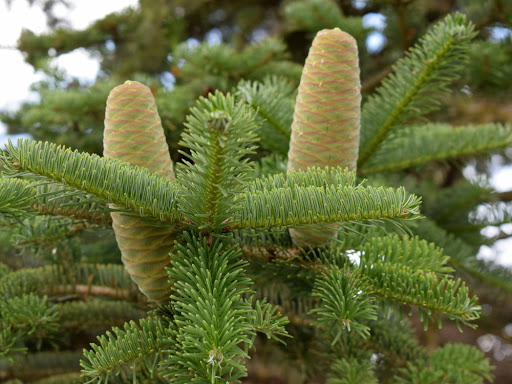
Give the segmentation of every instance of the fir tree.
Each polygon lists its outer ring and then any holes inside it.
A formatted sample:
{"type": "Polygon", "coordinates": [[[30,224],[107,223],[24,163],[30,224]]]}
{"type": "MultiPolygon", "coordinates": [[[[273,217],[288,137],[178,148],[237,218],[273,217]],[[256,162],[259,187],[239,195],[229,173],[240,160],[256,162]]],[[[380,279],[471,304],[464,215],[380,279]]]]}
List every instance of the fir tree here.
{"type": "MultiPolygon", "coordinates": [[[[176,47],[175,54],[187,63],[180,69],[183,79],[200,79],[178,85],[169,96],[182,95],[176,100],[155,91],[162,120],[157,113],[151,90],[132,80],[112,89],[106,111],[103,158],[30,139],[10,146],[2,154],[0,213],[31,268],[0,267],[3,377],[26,381],[50,375],[53,382],[240,382],[251,368],[250,356],[274,365],[271,356],[281,356],[279,366],[288,370],[291,382],[325,381],[330,383],[403,382],[482,382],[491,379],[491,368],[482,353],[471,345],[449,344],[432,352],[417,344],[406,314],[417,313],[430,334],[433,325],[446,327],[451,321],[467,333],[480,316],[480,304],[461,279],[507,296],[512,290],[509,271],[475,259],[475,247],[483,242],[478,229],[510,221],[510,207],[497,204],[490,209],[494,216],[472,216],[475,206],[490,199],[490,190],[484,186],[462,182],[454,184],[447,172],[444,191],[419,171],[436,176],[437,163],[502,149],[510,145],[511,126],[500,123],[458,125],[428,120],[475,51],[473,25],[459,14],[443,18],[414,45],[402,35],[408,53],[393,66],[391,73],[359,109],[357,51],[351,37],[335,28],[316,34],[301,78],[297,97],[295,91],[301,67],[286,60],[284,47],[274,40],[249,47],[238,55],[227,46],[176,47]],[[81,241],[94,233],[107,234],[112,223],[120,252],[107,252],[108,238],[81,251],[81,241]],[[311,146],[306,152],[301,167],[294,167],[295,137],[311,126],[311,146]],[[81,354],[82,340],[75,333],[115,327],[81,354]],[[338,151],[343,136],[322,143],[322,135],[334,127],[354,142],[338,151]],[[341,157],[330,164],[310,162],[306,154],[333,152],[341,157]],[[71,362],[81,360],[82,380],[71,362]],[[334,46],[327,62],[323,46],[334,46]],[[172,133],[168,152],[163,132],[172,133]],[[187,102],[204,93],[190,110],[187,102]],[[269,71],[287,76],[264,77],[269,71]],[[177,159],[176,176],[170,158],[177,159]],[[299,242],[293,232],[306,234],[299,242]]],[[[358,17],[348,17],[331,1],[294,1],[284,9],[297,30],[316,32],[320,28],[340,27],[360,40],[364,34],[358,17]]],[[[407,3],[396,2],[401,31],[407,3]]],[[[79,92],[73,94],[83,102],[90,96],[79,92]]],[[[104,91],[112,84],[99,83],[104,91]]]]}

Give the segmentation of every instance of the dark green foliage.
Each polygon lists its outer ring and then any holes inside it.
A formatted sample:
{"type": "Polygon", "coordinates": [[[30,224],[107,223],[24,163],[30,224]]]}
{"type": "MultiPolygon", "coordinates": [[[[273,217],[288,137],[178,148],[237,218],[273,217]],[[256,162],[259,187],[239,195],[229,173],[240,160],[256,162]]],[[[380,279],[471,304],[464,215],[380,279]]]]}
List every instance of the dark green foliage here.
{"type": "Polygon", "coordinates": [[[289,322],[288,318],[280,313],[278,307],[264,301],[257,300],[254,304],[254,315],[252,322],[253,329],[257,332],[262,333],[268,338],[286,344],[283,338],[286,337],[291,337],[286,330],[285,327],[289,322]]]}
{"type": "Polygon", "coordinates": [[[492,380],[488,372],[490,367],[487,361],[481,359],[483,353],[472,346],[456,344],[450,344],[438,349],[429,359],[423,359],[409,365],[408,369],[404,370],[405,376],[402,378],[397,378],[397,383],[407,383],[416,382],[424,384],[445,383],[482,383],[486,380],[492,380]]]}
{"type": "Polygon", "coordinates": [[[82,384],[83,380],[81,378],[79,373],[64,373],[66,374],[61,374],[52,376],[41,380],[39,380],[34,383],[41,384],[82,384]]]}
{"type": "Polygon", "coordinates": [[[249,46],[241,53],[224,44],[214,45],[203,43],[193,48],[187,43],[181,44],[175,51],[175,62],[183,60],[185,64],[180,70],[180,75],[189,78],[209,78],[208,84],[215,89],[227,89],[231,86],[235,85],[237,80],[242,78],[249,79],[262,79],[264,74],[272,73],[293,78],[300,77],[301,68],[291,63],[285,61],[287,54],[283,43],[274,39],[267,39],[249,46]]]}
{"type": "MultiPolygon", "coordinates": [[[[110,215],[105,214],[106,206],[93,201],[82,193],[65,193],[70,191],[64,187],[55,184],[42,182],[43,183],[33,182],[12,178],[0,177],[1,190],[4,195],[0,197],[2,204],[0,208],[4,217],[21,217],[32,216],[36,214],[63,217],[69,217],[77,220],[55,220],[53,222],[46,220],[49,226],[58,221],[57,225],[64,226],[70,223],[76,223],[80,220],[86,220],[93,223],[103,225],[111,225],[110,215]]],[[[25,221],[27,224],[37,226],[38,221],[33,219],[25,221]]],[[[51,228],[45,228],[45,230],[51,231],[51,228]]]]}
{"type": "Polygon", "coordinates": [[[59,294],[68,293],[100,295],[104,294],[111,297],[120,297],[135,300],[137,299],[137,293],[133,284],[123,267],[119,265],[110,265],[78,264],[73,266],[70,271],[59,265],[50,265],[40,268],[33,268],[21,269],[4,275],[0,280],[0,296],[4,299],[11,298],[32,292],[52,294],[59,294]],[[100,289],[102,287],[107,287],[112,289],[104,290],[100,289]],[[85,292],[79,292],[85,287],[85,292]],[[93,289],[96,285],[98,289],[93,289]]]}
{"type": "Polygon", "coordinates": [[[5,324],[13,329],[21,331],[30,336],[35,336],[41,338],[48,334],[56,331],[58,327],[57,318],[58,320],[58,310],[53,306],[49,306],[47,302],[47,296],[39,297],[32,293],[25,295],[16,297],[6,300],[2,300],[1,318],[5,324]]]}
{"type": "Polygon", "coordinates": [[[362,19],[359,17],[346,17],[334,1],[330,0],[302,0],[288,3],[284,10],[286,16],[289,20],[292,29],[304,30],[313,33],[323,29],[331,29],[337,27],[348,33],[358,39],[363,35],[362,19]]]}
{"type": "Polygon", "coordinates": [[[26,188],[29,184],[29,182],[17,179],[11,179],[4,177],[0,177],[0,213],[8,217],[25,215],[31,210],[31,206],[36,194],[35,188],[26,188]]]}
{"type": "Polygon", "coordinates": [[[46,351],[27,354],[23,356],[19,356],[13,361],[8,363],[4,359],[0,363],[0,374],[2,378],[15,376],[21,380],[30,382],[34,379],[41,378],[56,374],[75,372],[79,369],[79,361],[82,356],[82,351],[72,350],[71,351],[51,352],[46,351]]]}
{"type": "Polygon", "coordinates": [[[146,314],[144,307],[140,305],[128,304],[122,300],[94,299],[89,299],[86,301],[73,301],[55,305],[55,308],[58,313],[60,328],[77,329],[103,329],[112,326],[121,326],[130,320],[143,318],[146,314]]]}
{"type": "Polygon", "coordinates": [[[331,185],[338,186],[355,187],[356,181],[355,173],[346,169],[336,168],[328,168],[312,167],[306,171],[295,171],[284,173],[279,173],[261,177],[253,180],[248,185],[246,191],[249,193],[254,193],[274,190],[279,189],[293,189],[295,186],[300,187],[326,187],[331,185]]]}
{"type": "Polygon", "coordinates": [[[388,375],[399,368],[405,366],[408,361],[416,361],[417,359],[424,358],[427,354],[426,350],[420,346],[413,334],[414,331],[410,322],[406,321],[399,314],[387,312],[387,314],[379,313],[379,318],[375,321],[367,323],[371,328],[370,337],[365,342],[374,350],[378,357],[379,369],[388,375]]]}
{"type": "Polygon", "coordinates": [[[335,360],[332,365],[331,370],[327,382],[329,384],[357,384],[361,383],[374,384],[379,383],[373,374],[373,363],[368,360],[361,362],[354,358],[350,360],[343,359],[335,360]]]}
{"type": "Polygon", "coordinates": [[[480,306],[478,306],[476,297],[469,297],[469,290],[460,279],[454,280],[447,277],[439,280],[435,274],[418,272],[406,266],[394,265],[378,265],[372,266],[362,263],[361,271],[368,279],[369,292],[384,299],[407,305],[417,305],[420,310],[420,318],[425,324],[425,328],[434,320],[433,316],[437,315],[438,326],[442,325],[438,312],[446,313],[450,319],[467,325],[479,317],[480,306]]]}
{"type": "Polygon", "coordinates": [[[466,77],[470,80],[472,87],[487,88],[495,93],[496,89],[507,91],[512,85],[512,68],[509,64],[512,51],[512,39],[506,39],[500,42],[479,41],[471,45],[469,52],[470,59],[467,71],[466,77]]]}
{"type": "Polygon", "coordinates": [[[41,84],[38,88],[40,93],[41,101],[35,105],[25,106],[16,116],[5,113],[26,130],[28,129],[34,138],[40,140],[47,140],[49,136],[56,139],[52,142],[61,145],[69,145],[69,143],[80,143],[80,149],[86,151],[99,154],[102,152],[100,144],[102,135],[103,122],[105,114],[105,100],[111,88],[116,84],[111,81],[101,81],[89,87],[76,85],[64,90],[54,85],[46,85],[41,84]],[[77,110],[81,112],[77,118],[77,110]]]}
{"type": "MultiPolygon", "coordinates": [[[[132,321],[125,324],[124,329],[113,328],[113,333],[107,331],[107,337],[101,336],[98,338],[100,345],[91,344],[92,351],[84,350],[84,355],[87,360],[82,360],[81,363],[83,376],[93,378],[98,378],[100,382],[107,382],[111,374],[118,374],[124,365],[135,364],[135,360],[144,356],[144,368],[152,374],[156,367],[154,356],[158,356],[161,351],[170,344],[169,338],[170,333],[165,324],[162,320],[149,318],[141,320],[139,325],[132,321]]],[[[135,372],[135,365],[133,369],[135,372]]]]}
{"type": "Polygon", "coordinates": [[[268,151],[284,156],[288,155],[289,139],[293,117],[293,112],[296,93],[296,84],[283,77],[266,77],[262,82],[243,81],[238,84],[237,89],[237,94],[257,111],[256,120],[259,126],[260,146],[268,151]]]}
{"type": "Polygon", "coordinates": [[[21,352],[26,353],[28,349],[24,347],[22,342],[23,336],[23,332],[13,330],[12,327],[8,327],[4,326],[0,331],[0,357],[8,360],[9,361],[13,361],[12,354],[21,352]]]}
{"type": "Polygon", "coordinates": [[[482,289],[487,289],[491,288],[491,292],[499,291],[512,293],[512,272],[507,268],[496,264],[492,262],[486,262],[477,258],[471,246],[461,239],[441,228],[431,221],[426,221],[420,226],[412,226],[412,230],[418,235],[443,247],[445,254],[450,256],[450,262],[457,270],[461,274],[475,283],[484,281],[488,286],[482,289]]]}

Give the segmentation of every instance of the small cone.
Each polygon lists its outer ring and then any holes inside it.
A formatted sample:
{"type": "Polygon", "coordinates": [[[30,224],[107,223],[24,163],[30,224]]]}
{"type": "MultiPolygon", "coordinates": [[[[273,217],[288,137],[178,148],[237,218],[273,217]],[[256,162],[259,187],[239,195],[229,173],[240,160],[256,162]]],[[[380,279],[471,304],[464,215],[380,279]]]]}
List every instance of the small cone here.
{"type": "MultiPolygon", "coordinates": [[[[149,88],[135,81],[128,81],[110,91],[107,102],[104,137],[104,156],[118,159],[147,169],[171,180],[175,178],[168,147],[152,93],[149,88]]],[[[173,249],[175,237],[175,226],[157,227],[149,225],[141,218],[126,216],[112,212],[113,227],[118,245],[122,254],[122,260],[128,272],[141,291],[152,301],[162,303],[168,301],[171,290],[165,268],[170,262],[169,254],[173,249]]]]}
{"type": "MultiPolygon", "coordinates": [[[[312,44],[303,70],[295,107],[288,157],[288,171],[304,170],[309,167],[338,167],[356,170],[359,145],[360,111],[361,100],[357,44],[351,36],[337,28],[318,32],[312,44]]],[[[295,245],[305,247],[326,245],[332,239],[337,238],[337,225],[315,226],[308,229],[291,229],[290,232],[295,245]]]]}

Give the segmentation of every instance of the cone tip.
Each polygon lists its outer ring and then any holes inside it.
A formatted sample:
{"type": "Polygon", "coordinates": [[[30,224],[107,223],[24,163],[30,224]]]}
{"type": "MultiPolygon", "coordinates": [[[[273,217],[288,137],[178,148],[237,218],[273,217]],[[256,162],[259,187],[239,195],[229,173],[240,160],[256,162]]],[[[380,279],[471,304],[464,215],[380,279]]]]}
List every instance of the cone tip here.
{"type": "Polygon", "coordinates": [[[143,84],[137,81],[130,80],[126,80],[124,83],[116,87],[124,87],[131,86],[138,87],[142,87],[146,88],[147,87],[143,84]]]}
{"type": "MultiPolygon", "coordinates": [[[[121,84],[115,87],[110,91],[108,99],[114,98],[118,97],[126,92],[136,92],[151,93],[150,89],[142,83],[136,81],[128,80],[121,84]]],[[[110,100],[107,100],[107,104],[108,102],[110,100]]]]}
{"type": "Polygon", "coordinates": [[[355,39],[350,34],[346,32],[341,30],[340,28],[336,27],[337,28],[329,29],[325,29],[318,31],[316,37],[320,36],[327,35],[331,37],[336,36],[341,37],[342,35],[344,39],[348,38],[355,41],[355,39]]]}

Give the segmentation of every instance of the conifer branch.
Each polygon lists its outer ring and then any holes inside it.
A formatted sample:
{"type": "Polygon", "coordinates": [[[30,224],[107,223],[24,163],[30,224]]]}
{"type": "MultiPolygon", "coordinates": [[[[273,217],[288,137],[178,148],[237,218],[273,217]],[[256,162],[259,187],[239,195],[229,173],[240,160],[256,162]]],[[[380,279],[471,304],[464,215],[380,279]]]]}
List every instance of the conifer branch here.
{"type": "Polygon", "coordinates": [[[9,217],[23,217],[32,216],[37,214],[46,216],[67,217],[79,220],[86,220],[92,223],[105,225],[109,225],[111,221],[109,215],[104,212],[99,212],[106,210],[105,206],[91,198],[82,194],[77,195],[71,194],[68,188],[49,183],[35,184],[27,180],[4,177],[0,177],[0,214],[9,217]]]}
{"type": "Polygon", "coordinates": [[[170,345],[171,334],[169,329],[162,320],[154,318],[141,319],[138,325],[133,320],[125,324],[124,329],[113,328],[113,333],[109,332],[106,333],[107,337],[102,335],[98,337],[99,345],[95,344],[91,344],[92,350],[84,350],[84,356],[86,360],[81,360],[80,364],[82,367],[82,376],[91,379],[87,382],[100,381],[98,382],[108,382],[108,377],[113,374],[118,374],[123,366],[130,364],[135,364],[137,360],[143,359],[147,369],[150,371],[155,368],[147,363],[147,359],[157,354],[170,345]]]}
{"type": "Polygon", "coordinates": [[[137,290],[123,266],[119,265],[76,264],[70,272],[60,265],[54,265],[37,268],[27,268],[7,273],[0,278],[0,297],[9,298],[23,295],[30,292],[43,293],[49,295],[70,294],[97,295],[115,298],[132,300],[137,299],[137,290]]]}
{"type": "Polygon", "coordinates": [[[25,335],[30,335],[41,339],[52,333],[56,332],[59,328],[58,321],[58,311],[55,306],[49,305],[47,296],[39,297],[33,293],[29,293],[18,297],[4,298],[0,298],[1,307],[0,312],[2,321],[7,327],[11,327],[15,330],[19,330],[25,335]]]}
{"type": "MultiPolygon", "coordinates": [[[[80,372],[59,373],[59,369],[56,369],[54,374],[45,379],[39,380],[34,384],[83,384],[83,380],[81,376],[80,372]]],[[[111,383],[114,384],[114,382],[111,383]]]]}
{"type": "Polygon", "coordinates": [[[59,328],[64,329],[88,329],[109,328],[113,326],[123,326],[125,322],[135,319],[139,319],[146,316],[146,311],[139,307],[123,300],[111,300],[96,298],[89,298],[85,301],[73,301],[55,304],[55,309],[58,313],[59,328]]]}
{"type": "Polygon", "coordinates": [[[32,205],[36,195],[36,189],[27,187],[31,184],[27,181],[12,178],[0,177],[0,215],[5,215],[9,217],[21,217],[30,215],[32,209],[32,205]]]}
{"type": "Polygon", "coordinates": [[[462,221],[467,222],[468,214],[475,209],[476,206],[491,199],[491,187],[479,182],[472,182],[465,180],[461,181],[449,187],[441,189],[436,195],[436,199],[432,202],[427,198],[425,202],[425,208],[429,213],[431,219],[444,225],[451,222],[458,222],[462,221]]]}
{"type": "Polygon", "coordinates": [[[255,179],[248,183],[246,189],[246,193],[262,193],[266,191],[276,190],[281,188],[308,187],[323,187],[332,186],[341,187],[345,186],[350,187],[354,187],[356,183],[356,177],[355,172],[347,169],[343,169],[339,167],[327,167],[323,168],[319,167],[308,167],[307,169],[299,171],[294,171],[285,173],[266,176],[255,179]]]}
{"type": "Polygon", "coordinates": [[[256,300],[254,307],[254,315],[252,319],[252,326],[254,331],[262,333],[269,339],[272,339],[286,345],[285,341],[282,339],[285,337],[291,337],[286,330],[284,326],[289,323],[288,318],[280,313],[278,307],[266,302],[266,300],[256,300]]]}
{"type": "Polygon", "coordinates": [[[384,237],[373,237],[368,240],[361,249],[361,264],[372,266],[380,262],[404,265],[416,271],[431,272],[442,274],[453,272],[453,269],[446,265],[450,258],[444,254],[443,250],[437,247],[434,243],[430,243],[417,237],[411,238],[408,237],[400,238],[396,235],[384,237]]]}
{"type": "Polygon", "coordinates": [[[360,168],[366,163],[386,137],[393,131],[398,128],[411,118],[418,117],[438,108],[440,104],[440,96],[447,91],[447,85],[459,76],[461,64],[466,58],[465,54],[468,43],[475,35],[472,23],[466,24],[465,15],[457,14],[453,16],[449,15],[422,38],[419,45],[412,48],[407,52],[406,57],[397,62],[393,68],[393,73],[384,81],[382,85],[363,107],[361,119],[361,141],[358,164],[360,168]],[[435,91],[435,98],[430,94],[435,91]]]}
{"type": "Polygon", "coordinates": [[[47,245],[52,243],[56,244],[60,241],[74,236],[88,228],[87,222],[76,222],[72,220],[59,218],[51,218],[39,216],[24,219],[12,234],[12,240],[14,245],[20,248],[30,246],[38,247],[47,245]]]}
{"type": "Polygon", "coordinates": [[[363,280],[352,274],[347,276],[342,275],[337,267],[331,266],[316,280],[312,296],[319,297],[321,301],[319,306],[309,312],[313,314],[319,314],[319,317],[313,324],[321,325],[326,323],[329,327],[329,331],[335,332],[332,345],[336,343],[344,330],[353,331],[365,338],[369,335],[369,327],[364,324],[364,321],[373,320],[377,320],[376,311],[376,306],[371,298],[365,295],[366,288],[363,280]]]}
{"type": "Polygon", "coordinates": [[[287,315],[297,314],[303,317],[312,309],[318,300],[311,297],[311,293],[314,286],[315,280],[318,276],[318,263],[314,263],[307,259],[303,260],[298,249],[295,253],[281,259],[278,256],[269,260],[265,259],[251,259],[248,269],[249,274],[254,281],[259,297],[267,298],[272,303],[279,306],[287,315]]]}
{"type": "Polygon", "coordinates": [[[39,378],[56,374],[61,374],[64,372],[76,372],[79,368],[77,363],[82,356],[82,351],[73,350],[71,351],[61,351],[57,352],[51,351],[47,351],[32,353],[22,356],[16,356],[10,364],[6,364],[5,369],[0,370],[0,379],[4,382],[10,379],[29,381],[39,378]]]}
{"type": "Polygon", "coordinates": [[[368,384],[379,384],[374,374],[374,368],[373,363],[369,360],[360,361],[356,358],[344,359],[335,359],[331,365],[331,370],[328,377],[327,384],[359,384],[363,383],[368,384]]]}
{"type": "Polygon", "coordinates": [[[34,208],[42,215],[72,218],[76,220],[85,220],[90,223],[106,226],[110,226],[112,222],[107,206],[98,199],[89,195],[84,195],[81,193],[76,194],[70,193],[69,188],[50,183],[43,183],[35,186],[37,193],[36,199],[34,202],[34,208]]]}
{"type": "Polygon", "coordinates": [[[473,346],[461,344],[448,344],[436,350],[430,358],[411,362],[410,361],[407,369],[401,369],[402,376],[394,378],[398,384],[403,384],[417,382],[428,384],[432,384],[441,382],[446,383],[483,383],[483,380],[492,380],[492,376],[490,372],[494,367],[490,366],[488,359],[485,359],[482,351],[473,346]]]}
{"type": "Polygon", "coordinates": [[[134,211],[141,216],[149,216],[164,221],[173,222],[179,218],[176,206],[177,185],[157,175],[150,174],[148,170],[130,166],[126,163],[115,160],[78,152],[53,144],[20,139],[16,147],[11,143],[7,145],[3,155],[4,162],[13,173],[20,174],[31,174],[43,177],[56,183],[60,183],[94,196],[102,201],[114,204],[134,211]]]}
{"type": "Polygon", "coordinates": [[[256,122],[260,127],[258,134],[260,138],[260,146],[271,152],[286,156],[288,152],[289,140],[293,118],[293,114],[296,90],[292,83],[285,78],[279,77],[267,77],[261,82],[241,81],[237,87],[237,94],[257,111],[256,122]]]}
{"type": "Polygon", "coordinates": [[[366,174],[380,172],[394,171],[422,164],[431,161],[439,161],[451,158],[489,152],[509,146],[512,142],[512,127],[508,125],[494,124],[454,127],[448,124],[429,124],[422,126],[414,126],[406,128],[400,131],[400,136],[389,138],[382,143],[360,169],[361,173],[366,174]]]}
{"type": "Polygon", "coordinates": [[[471,79],[471,87],[477,87],[486,91],[490,91],[494,94],[500,91],[508,93],[512,84],[512,69],[510,65],[511,46],[509,41],[505,40],[500,43],[484,39],[478,40],[471,44],[469,51],[469,55],[470,59],[464,75],[467,80],[471,79]]]}
{"type": "Polygon", "coordinates": [[[301,29],[315,33],[320,30],[334,28],[338,27],[353,36],[357,38],[361,37],[364,30],[361,17],[348,17],[344,15],[340,7],[333,0],[303,0],[301,1],[295,1],[287,4],[284,10],[286,15],[290,22],[292,29],[301,29]]]}
{"type": "Polygon", "coordinates": [[[366,345],[372,350],[384,355],[386,360],[396,367],[405,367],[409,361],[414,361],[427,356],[427,352],[424,348],[420,346],[417,340],[414,336],[414,330],[410,324],[398,313],[392,311],[386,313],[386,317],[380,314],[379,319],[368,323],[370,329],[370,337],[365,340],[366,345]]]}
{"type": "MultiPolygon", "coordinates": [[[[5,359],[11,362],[13,361],[11,354],[18,353],[26,353],[29,349],[21,345],[21,340],[23,336],[22,332],[18,330],[13,330],[13,328],[9,326],[0,326],[0,358],[5,359]]],[[[0,380],[2,377],[1,372],[0,374],[0,380]]]]}
{"type": "Polygon", "coordinates": [[[433,222],[429,220],[422,220],[421,225],[411,226],[411,230],[419,236],[431,242],[434,242],[444,249],[444,253],[450,257],[450,264],[454,266],[458,272],[473,278],[475,284],[482,284],[492,291],[498,291],[512,293],[512,271],[508,268],[489,262],[485,262],[476,258],[476,253],[473,248],[459,238],[439,227],[433,222]]]}
{"type": "Polygon", "coordinates": [[[217,93],[198,101],[197,107],[191,109],[192,115],[188,117],[185,130],[182,136],[181,146],[190,149],[190,153],[179,151],[190,160],[184,160],[184,164],[180,164],[178,170],[178,177],[180,188],[179,210],[190,220],[192,225],[203,231],[213,231],[229,224],[237,208],[234,203],[236,195],[244,190],[252,171],[252,165],[244,156],[254,153],[254,143],[258,140],[255,132],[254,113],[242,102],[235,103],[233,96],[217,93]]]}
{"type": "MultiPolygon", "coordinates": [[[[269,38],[253,44],[245,48],[242,52],[238,52],[226,44],[219,44],[213,45],[206,42],[193,47],[186,43],[180,44],[173,54],[176,62],[182,60],[186,63],[180,70],[180,75],[191,79],[208,77],[215,89],[229,89],[229,81],[237,81],[241,78],[254,79],[263,78],[257,74],[280,73],[272,70],[277,63],[283,62],[287,56],[284,43],[276,39],[269,38]]],[[[287,66],[288,71],[281,71],[283,75],[289,76],[290,65],[287,66]]]]}
{"type": "Polygon", "coordinates": [[[209,245],[206,238],[184,233],[186,246],[176,245],[177,254],[172,254],[172,268],[168,268],[170,283],[174,286],[175,292],[171,297],[176,313],[174,320],[176,327],[173,331],[174,343],[169,351],[170,357],[162,363],[166,366],[164,376],[173,378],[175,383],[205,382],[218,383],[226,381],[238,383],[240,378],[246,376],[246,369],[242,361],[248,357],[247,350],[252,344],[251,337],[254,332],[250,323],[253,311],[249,303],[243,299],[241,295],[250,293],[249,287],[253,283],[245,275],[243,268],[247,263],[239,259],[241,253],[239,247],[230,245],[231,238],[213,238],[209,245]]]}
{"type": "Polygon", "coordinates": [[[279,188],[254,193],[246,192],[240,199],[241,210],[239,222],[231,226],[235,228],[254,229],[276,227],[297,227],[303,225],[323,223],[334,223],[344,221],[358,221],[386,219],[413,219],[418,217],[420,200],[417,196],[407,194],[402,187],[396,190],[370,187],[352,187],[344,186],[336,187],[331,185],[325,187],[311,187],[279,188]]]}
{"type": "MultiPolygon", "coordinates": [[[[478,306],[476,297],[470,298],[468,288],[460,279],[455,280],[447,276],[439,280],[435,273],[425,273],[408,267],[404,265],[382,263],[368,264],[361,262],[359,270],[368,285],[367,293],[398,303],[417,306],[420,310],[420,318],[425,324],[426,329],[429,322],[433,320],[432,313],[446,313],[450,319],[455,320],[460,330],[459,322],[471,326],[470,322],[479,318],[480,307],[478,306]]],[[[441,325],[441,320],[438,315],[437,319],[439,328],[441,325]]]]}

